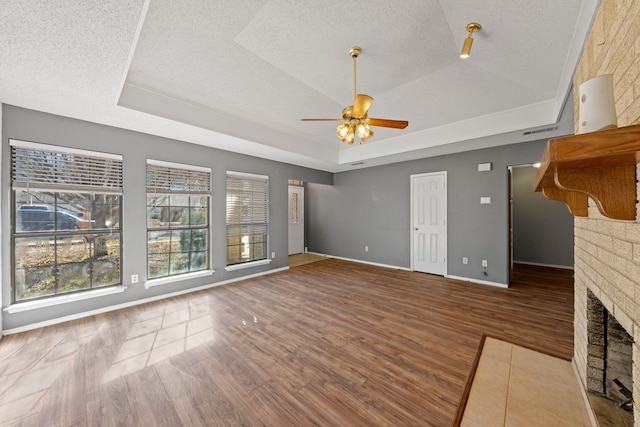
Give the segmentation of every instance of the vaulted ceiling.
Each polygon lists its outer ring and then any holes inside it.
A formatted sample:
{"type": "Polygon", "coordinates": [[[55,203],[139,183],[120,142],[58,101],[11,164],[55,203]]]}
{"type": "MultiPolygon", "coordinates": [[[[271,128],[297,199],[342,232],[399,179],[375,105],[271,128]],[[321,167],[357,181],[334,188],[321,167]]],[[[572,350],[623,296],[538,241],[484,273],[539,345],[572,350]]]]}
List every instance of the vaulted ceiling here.
{"type": "Polygon", "coordinates": [[[459,150],[463,141],[465,149],[537,139],[539,130],[549,130],[544,137],[569,131],[573,123],[557,126],[580,54],[598,5],[598,0],[489,0],[485,1],[455,0],[352,1],[238,0],[90,0],[4,0],[0,13],[0,102],[9,104],[329,171],[339,171],[459,150]],[[300,122],[303,117],[340,118],[342,108],[353,103],[353,63],[348,50],[356,44],[364,49],[357,63],[357,90],[374,97],[369,116],[410,121],[406,130],[374,128],[375,134],[366,144],[350,146],[338,140],[334,122],[300,122]],[[458,56],[470,22],[480,22],[470,58],[463,60],[458,56]]]}

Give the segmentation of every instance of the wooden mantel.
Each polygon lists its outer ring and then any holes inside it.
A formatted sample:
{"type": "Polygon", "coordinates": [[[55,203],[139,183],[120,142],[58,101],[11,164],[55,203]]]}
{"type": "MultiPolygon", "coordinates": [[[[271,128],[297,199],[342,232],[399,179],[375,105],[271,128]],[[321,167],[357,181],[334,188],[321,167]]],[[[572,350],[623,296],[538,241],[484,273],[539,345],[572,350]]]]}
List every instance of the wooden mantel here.
{"type": "Polygon", "coordinates": [[[547,198],[561,201],[567,205],[571,213],[576,216],[587,216],[587,197],[591,197],[602,214],[609,218],[623,220],[636,220],[636,164],[640,162],[640,124],[625,127],[582,134],[548,140],[533,186],[535,191],[541,191],[547,198]]]}

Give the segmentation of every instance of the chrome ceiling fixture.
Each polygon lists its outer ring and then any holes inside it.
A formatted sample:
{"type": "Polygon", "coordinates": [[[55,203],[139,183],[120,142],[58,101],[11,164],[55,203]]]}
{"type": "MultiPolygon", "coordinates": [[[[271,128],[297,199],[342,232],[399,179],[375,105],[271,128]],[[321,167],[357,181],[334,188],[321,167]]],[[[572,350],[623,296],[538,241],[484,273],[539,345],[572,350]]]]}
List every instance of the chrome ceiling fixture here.
{"type": "Polygon", "coordinates": [[[353,144],[357,136],[362,144],[369,139],[374,133],[369,126],[376,126],[403,129],[408,126],[408,121],[395,120],[375,118],[367,118],[367,112],[372,102],[373,98],[365,94],[356,94],[356,61],[362,50],[359,46],[355,46],[350,49],[349,53],[353,60],[354,100],[353,105],[346,107],[342,110],[342,119],[300,119],[303,121],[342,121],[343,123],[337,126],[336,133],[340,140],[349,144],[353,144]]]}
{"type": "Polygon", "coordinates": [[[460,53],[460,58],[468,58],[470,55],[473,42],[473,38],[472,37],[473,33],[478,31],[482,28],[480,24],[476,23],[469,23],[466,28],[469,34],[468,35],[464,42],[462,49],[460,53]]]}

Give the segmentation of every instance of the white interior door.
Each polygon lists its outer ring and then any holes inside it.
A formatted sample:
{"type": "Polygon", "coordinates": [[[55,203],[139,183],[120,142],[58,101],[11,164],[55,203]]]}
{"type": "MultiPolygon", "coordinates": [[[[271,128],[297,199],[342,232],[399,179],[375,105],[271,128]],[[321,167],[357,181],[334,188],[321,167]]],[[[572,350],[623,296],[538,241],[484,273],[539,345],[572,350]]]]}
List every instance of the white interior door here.
{"type": "Polygon", "coordinates": [[[447,275],[447,226],[446,222],[447,210],[446,187],[447,178],[446,171],[433,173],[416,175],[411,175],[411,218],[412,270],[432,274],[447,275]]]}
{"type": "Polygon", "coordinates": [[[288,204],[288,248],[289,255],[300,253],[302,253],[304,249],[304,187],[290,186],[288,188],[289,199],[288,204]]]}

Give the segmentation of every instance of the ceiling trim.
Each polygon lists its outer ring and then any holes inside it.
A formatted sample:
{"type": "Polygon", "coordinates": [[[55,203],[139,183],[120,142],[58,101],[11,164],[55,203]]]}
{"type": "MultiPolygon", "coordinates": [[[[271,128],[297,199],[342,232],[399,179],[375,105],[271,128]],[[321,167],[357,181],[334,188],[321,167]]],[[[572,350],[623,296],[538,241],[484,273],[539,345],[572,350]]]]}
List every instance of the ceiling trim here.
{"type": "Polygon", "coordinates": [[[135,52],[146,18],[151,0],[143,0],[143,3],[140,15],[136,26],[131,44],[121,78],[118,88],[116,98],[113,104],[117,105],[123,91],[135,52]]]}

